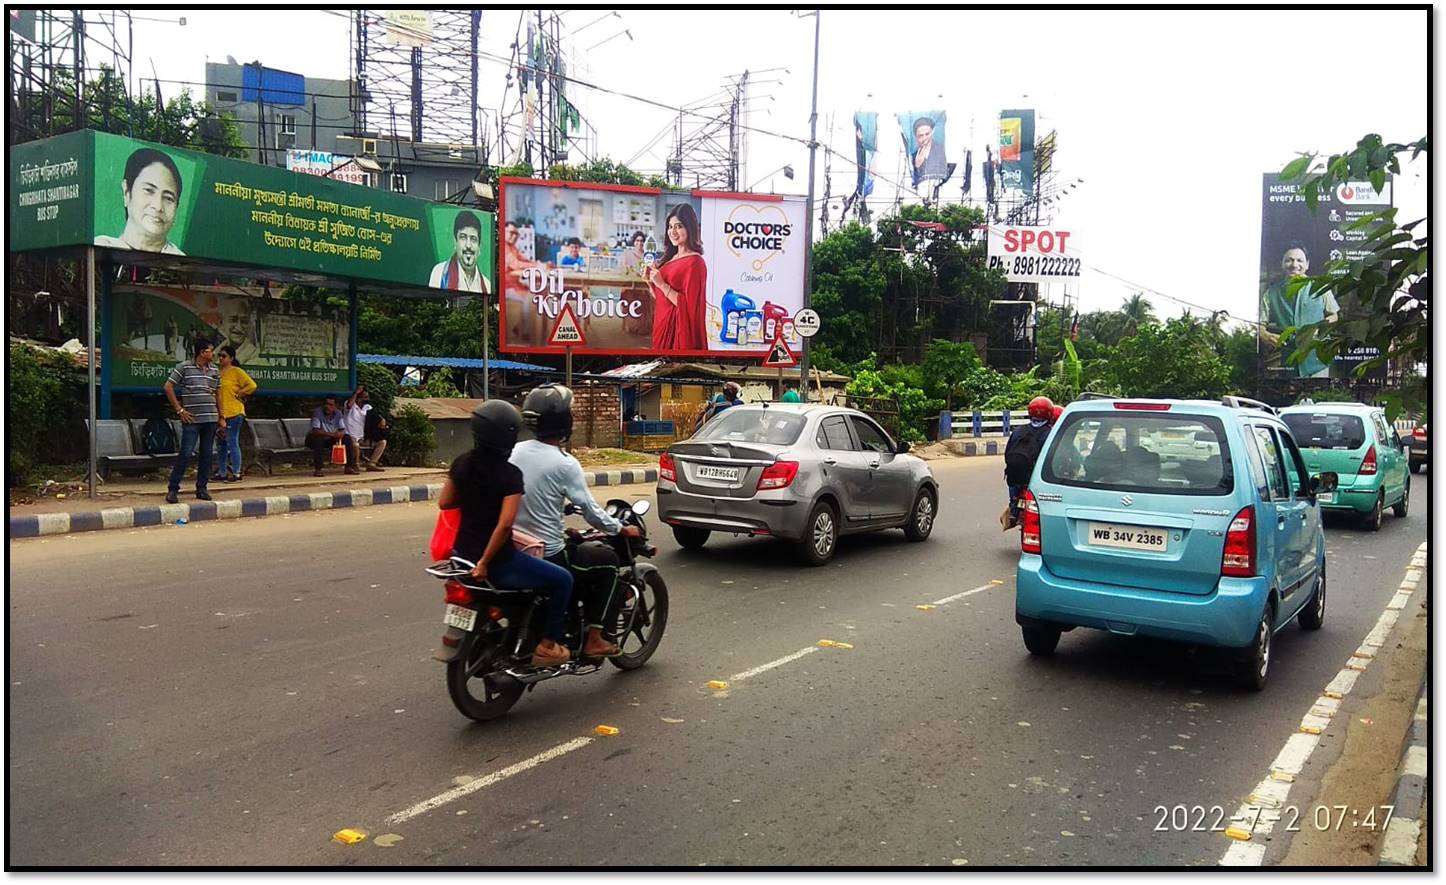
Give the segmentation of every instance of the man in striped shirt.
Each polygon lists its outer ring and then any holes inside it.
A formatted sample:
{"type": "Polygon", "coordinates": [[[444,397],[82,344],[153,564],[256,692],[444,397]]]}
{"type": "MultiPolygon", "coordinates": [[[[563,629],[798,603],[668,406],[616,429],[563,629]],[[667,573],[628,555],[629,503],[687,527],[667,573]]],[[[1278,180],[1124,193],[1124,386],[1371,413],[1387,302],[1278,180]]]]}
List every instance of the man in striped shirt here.
{"type": "Polygon", "coordinates": [[[182,422],[182,432],[176,462],[169,479],[166,503],[177,504],[180,484],[189,465],[191,454],[200,442],[197,469],[196,497],[201,500],[212,500],[206,488],[210,474],[213,444],[220,416],[219,389],[219,371],[212,363],[214,354],[212,342],[202,337],[195,341],[195,358],[176,365],[164,386],[165,395],[182,422]]]}

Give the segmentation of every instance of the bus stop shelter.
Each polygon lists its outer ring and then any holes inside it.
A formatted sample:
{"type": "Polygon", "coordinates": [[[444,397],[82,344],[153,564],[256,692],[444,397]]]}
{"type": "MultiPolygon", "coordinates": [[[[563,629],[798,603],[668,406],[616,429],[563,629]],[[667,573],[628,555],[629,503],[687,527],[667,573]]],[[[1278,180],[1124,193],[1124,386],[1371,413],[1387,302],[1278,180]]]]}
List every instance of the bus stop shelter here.
{"type": "Polygon", "coordinates": [[[358,290],[409,297],[489,296],[495,276],[495,223],[491,213],[453,204],[437,203],[326,178],[87,130],[10,146],[8,249],[12,252],[49,252],[78,256],[86,282],[89,380],[89,495],[95,497],[97,417],[108,417],[113,392],[159,391],[172,366],[185,359],[186,331],[236,346],[248,371],[269,394],[335,393],[355,388],[358,290]],[[346,292],[346,310],[291,303],[272,293],[291,284],[346,292]],[[257,281],[251,288],[228,283],[237,279],[257,281]]]}

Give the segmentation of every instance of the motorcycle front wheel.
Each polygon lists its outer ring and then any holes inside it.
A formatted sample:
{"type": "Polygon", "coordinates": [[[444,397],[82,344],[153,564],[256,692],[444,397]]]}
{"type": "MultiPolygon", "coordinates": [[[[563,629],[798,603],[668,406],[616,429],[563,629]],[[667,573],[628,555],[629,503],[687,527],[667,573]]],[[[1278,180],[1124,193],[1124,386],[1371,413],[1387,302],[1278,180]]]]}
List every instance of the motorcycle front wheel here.
{"type": "Polygon", "coordinates": [[[463,715],[475,721],[482,722],[493,720],[507,713],[521,695],[526,686],[502,672],[492,672],[501,644],[498,640],[478,640],[467,655],[447,664],[447,686],[452,702],[463,715]]]}
{"type": "Polygon", "coordinates": [[[624,606],[619,614],[617,642],[623,653],[607,659],[621,670],[632,670],[642,667],[657,649],[665,629],[668,615],[668,590],[662,577],[658,572],[648,571],[638,586],[639,596],[624,606]]]}

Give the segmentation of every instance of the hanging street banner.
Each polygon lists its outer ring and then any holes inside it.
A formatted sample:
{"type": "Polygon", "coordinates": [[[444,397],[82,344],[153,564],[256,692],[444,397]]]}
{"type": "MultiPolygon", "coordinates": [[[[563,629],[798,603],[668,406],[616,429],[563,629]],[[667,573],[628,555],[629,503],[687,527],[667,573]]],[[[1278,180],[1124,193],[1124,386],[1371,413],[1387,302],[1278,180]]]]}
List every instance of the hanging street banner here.
{"type": "Polygon", "coordinates": [[[1082,258],[1077,233],[1069,228],[1056,226],[1044,227],[991,225],[988,229],[988,252],[989,268],[1003,271],[1010,282],[1078,282],[1082,272],[1082,258]]]}
{"type": "Polygon", "coordinates": [[[478,293],[491,291],[494,224],[491,213],[428,201],[312,175],[90,131],[83,131],[10,146],[9,203],[9,250],[20,251],[92,244],[114,250],[151,252],[253,266],[299,271],[346,279],[478,293]]]}
{"type": "Polygon", "coordinates": [[[1279,338],[1285,330],[1336,318],[1339,308],[1330,292],[1318,293],[1308,283],[1292,298],[1286,289],[1292,277],[1320,275],[1329,263],[1336,260],[1354,261],[1369,254],[1363,245],[1368,231],[1348,229],[1363,217],[1392,207],[1391,182],[1378,193],[1369,182],[1349,182],[1320,197],[1316,211],[1310,211],[1299,183],[1282,183],[1277,173],[1263,175],[1259,313],[1266,368],[1270,372],[1298,378],[1348,377],[1357,365],[1380,354],[1376,348],[1357,348],[1337,356],[1329,367],[1312,353],[1296,366],[1283,363],[1279,338]]]}
{"type": "Polygon", "coordinates": [[[1030,193],[1034,187],[1034,156],[1035,112],[1031,109],[1001,111],[999,134],[999,156],[1003,186],[1007,189],[1014,189],[1030,193]]]}
{"type": "Polygon", "coordinates": [[[236,349],[237,360],[264,393],[331,393],[349,390],[351,377],[350,328],[346,308],[258,297],[208,288],[189,289],[149,286],[119,286],[112,292],[106,350],[102,362],[109,365],[112,389],[158,391],[176,364],[194,357],[193,341],[203,334],[219,348],[228,344],[236,349]]]}
{"type": "Polygon", "coordinates": [[[872,193],[877,175],[875,162],[878,145],[878,112],[858,111],[854,115],[855,138],[856,185],[854,193],[857,198],[866,198],[872,193]]]}
{"type": "Polygon", "coordinates": [[[794,346],[802,346],[793,318],[803,305],[805,200],[799,197],[694,191],[505,178],[501,181],[500,210],[502,247],[500,351],[519,353],[561,352],[550,337],[565,309],[571,308],[582,340],[573,349],[584,354],[674,357],[735,355],[761,357],[779,333],[794,346]]]}
{"type": "Polygon", "coordinates": [[[948,179],[950,172],[945,149],[945,133],[946,113],[941,110],[922,112],[903,112],[896,114],[900,127],[906,155],[908,159],[912,186],[917,191],[921,186],[938,184],[948,179]]]}

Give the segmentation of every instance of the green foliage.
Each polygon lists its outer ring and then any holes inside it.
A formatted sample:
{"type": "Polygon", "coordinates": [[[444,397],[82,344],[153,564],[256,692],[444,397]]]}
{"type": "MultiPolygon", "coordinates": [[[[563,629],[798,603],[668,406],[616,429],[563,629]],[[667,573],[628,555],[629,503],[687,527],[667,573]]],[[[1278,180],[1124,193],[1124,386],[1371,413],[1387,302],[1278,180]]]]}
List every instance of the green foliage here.
{"type": "MultiPolygon", "coordinates": [[[[1365,234],[1365,239],[1357,244],[1365,256],[1353,261],[1330,261],[1319,275],[1308,280],[1317,293],[1331,292],[1341,309],[1336,320],[1306,326],[1295,335],[1295,361],[1311,350],[1326,363],[1347,348],[1362,346],[1379,348],[1381,356],[1360,365],[1356,371],[1362,375],[1395,359],[1414,365],[1427,362],[1430,331],[1428,312],[1431,290],[1429,272],[1429,236],[1418,232],[1425,218],[1398,225],[1395,208],[1365,216],[1350,227],[1365,234]]],[[[1318,163],[1318,154],[1303,154],[1281,170],[1282,181],[1299,180],[1308,205],[1315,211],[1321,195],[1351,181],[1369,180],[1379,191],[1389,176],[1401,173],[1400,155],[1410,150],[1411,161],[1430,151],[1427,137],[1408,144],[1384,143],[1379,135],[1368,134],[1351,150],[1318,163]]],[[[1400,388],[1385,391],[1381,397],[1393,419],[1404,408],[1418,407],[1425,399],[1425,384],[1415,379],[1400,388]]],[[[1296,280],[1287,289],[1292,297],[1307,280],[1296,280]]]]}
{"type": "Polygon", "coordinates": [[[943,401],[928,397],[921,388],[921,374],[918,366],[888,366],[881,370],[867,369],[859,370],[844,390],[848,396],[888,400],[897,404],[899,415],[898,435],[906,441],[916,442],[924,440],[924,428],[928,422],[935,420],[943,406],[943,401]]]}
{"type": "Polygon", "coordinates": [[[1108,368],[1113,381],[1126,396],[1192,399],[1197,398],[1216,399],[1230,390],[1230,369],[1216,351],[1206,329],[1178,318],[1161,325],[1151,323],[1139,327],[1134,335],[1121,342],[1108,368]]]}
{"type": "Polygon", "coordinates": [[[1257,390],[1259,377],[1257,351],[1258,344],[1256,334],[1248,328],[1240,328],[1223,337],[1220,347],[1223,357],[1229,368],[1230,378],[1230,388],[1237,393],[1250,394],[1257,390]]]}
{"type": "Polygon", "coordinates": [[[370,402],[376,412],[383,415],[390,415],[398,387],[397,375],[388,367],[372,363],[357,363],[357,379],[359,384],[366,387],[370,398],[370,402]]]}
{"type": "Polygon", "coordinates": [[[937,338],[927,349],[922,367],[922,377],[925,391],[932,397],[945,399],[945,409],[951,409],[955,398],[961,392],[963,383],[982,365],[971,342],[953,342],[937,338]]]}
{"type": "Polygon", "coordinates": [[[581,165],[555,164],[548,169],[548,178],[554,180],[666,188],[670,186],[666,180],[656,175],[646,177],[621,163],[616,163],[609,158],[604,157],[581,165]]]}
{"type": "Polygon", "coordinates": [[[435,428],[424,410],[415,405],[407,404],[391,415],[388,448],[385,456],[389,462],[407,466],[426,466],[436,446],[435,428]]]}
{"type": "Polygon", "coordinates": [[[78,442],[86,439],[83,410],[86,378],[70,356],[14,343],[10,348],[6,380],[7,404],[7,466],[10,485],[24,484],[37,467],[71,460],[83,453],[78,442]]]}
{"type": "Polygon", "coordinates": [[[440,367],[431,370],[428,374],[424,383],[419,390],[413,395],[419,398],[461,398],[463,395],[454,382],[451,369],[440,367]]]}

